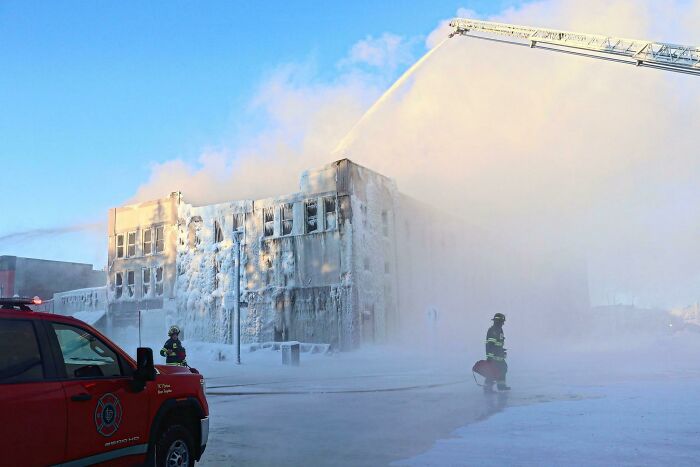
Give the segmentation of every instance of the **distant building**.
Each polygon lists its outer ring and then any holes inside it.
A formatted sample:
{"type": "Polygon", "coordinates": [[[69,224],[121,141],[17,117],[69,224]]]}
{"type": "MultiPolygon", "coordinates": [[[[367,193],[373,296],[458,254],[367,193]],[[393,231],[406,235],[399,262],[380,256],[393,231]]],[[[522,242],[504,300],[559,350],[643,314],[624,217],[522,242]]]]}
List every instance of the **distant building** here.
{"type": "Polygon", "coordinates": [[[87,287],[104,286],[106,282],[106,275],[104,271],[94,270],[91,264],[57,261],[11,256],[0,256],[0,297],[10,297],[14,296],[31,297],[37,296],[45,300],[52,299],[55,293],[87,287]]]}
{"type": "MultiPolygon", "coordinates": [[[[108,320],[114,326],[135,324],[138,311],[163,314],[163,333],[167,324],[179,324],[187,338],[216,342],[232,342],[232,310],[236,299],[241,303],[242,342],[293,341],[328,343],[341,350],[396,339],[423,338],[427,310],[433,327],[442,322],[452,325],[444,317],[517,307],[533,303],[526,286],[541,279],[530,263],[515,272],[501,263],[508,250],[479,229],[400,193],[391,179],[344,159],[302,174],[300,192],[268,199],[235,201],[197,207],[185,202],[180,192],[158,200],[111,209],[109,213],[108,294],[108,320]],[[236,235],[240,235],[240,298],[234,295],[236,235]]],[[[547,293],[565,285],[567,295],[559,304],[571,313],[588,306],[585,267],[560,281],[546,280],[547,293]]],[[[454,325],[454,333],[464,332],[454,325]]]]}

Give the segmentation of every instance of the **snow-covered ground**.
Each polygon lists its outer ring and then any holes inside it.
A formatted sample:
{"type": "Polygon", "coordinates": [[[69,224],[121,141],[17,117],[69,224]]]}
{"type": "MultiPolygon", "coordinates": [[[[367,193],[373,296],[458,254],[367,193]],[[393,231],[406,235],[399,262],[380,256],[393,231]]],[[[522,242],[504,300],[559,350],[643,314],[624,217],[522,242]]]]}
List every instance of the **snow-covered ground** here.
{"type": "MultiPolygon", "coordinates": [[[[243,349],[241,366],[235,364],[232,346],[185,341],[190,363],[206,375],[211,415],[210,443],[200,465],[209,466],[250,465],[333,466],[474,466],[487,465],[562,466],[654,465],[695,466],[700,455],[700,337],[694,333],[678,333],[648,338],[609,336],[579,343],[547,342],[528,346],[513,339],[509,346],[509,381],[514,390],[505,394],[485,395],[472,379],[470,367],[481,355],[481,345],[469,347],[470,351],[437,353],[388,347],[369,347],[355,352],[335,354],[301,353],[301,367],[282,366],[280,351],[243,349]]],[[[162,342],[145,342],[157,351],[162,342]]]]}
{"type": "MultiPolygon", "coordinates": [[[[559,365],[538,372],[528,368],[535,375],[545,376],[554,383],[551,387],[538,387],[537,383],[527,383],[521,390],[536,392],[555,392],[572,395],[567,399],[507,408],[480,422],[468,424],[454,431],[450,436],[436,441],[430,449],[416,456],[392,463],[397,466],[488,466],[493,465],[538,466],[697,466],[700,460],[700,340],[694,333],[680,334],[635,344],[621,342],[606,351],[586,352],[577,351],[568,355],[570,369],[563,371],[559,365]]],[[[492,395],[496,400],[510,396],[492,395]]]]}
{"type": "Polygon", "coordinates": [[[700,376],[690,379],[673,379],[617,383],[596,388],[572,386],[571,390],[586,394],[586,398],[509,408],[479,423],[467,425],[455,431],[450,438],[438,440],[429,450],[417,456],[391,464],[398,466],[489,466],[493,465],[530,466],[697,466],[700,460],[700,376]]]}

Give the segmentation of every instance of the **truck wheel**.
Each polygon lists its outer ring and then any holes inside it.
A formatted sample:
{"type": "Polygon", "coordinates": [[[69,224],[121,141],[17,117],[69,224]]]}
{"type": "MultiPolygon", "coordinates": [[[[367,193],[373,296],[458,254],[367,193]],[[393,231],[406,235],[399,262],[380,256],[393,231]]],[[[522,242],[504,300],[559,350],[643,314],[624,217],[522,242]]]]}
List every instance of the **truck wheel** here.
{"type": "Polygon", "coordinates": [[[195,461],[193,448],[194,444],[193,439],[189,431],[183,425],[172,425],[160,434],[156,446],[156,467],[193,467],[195,461]]]}

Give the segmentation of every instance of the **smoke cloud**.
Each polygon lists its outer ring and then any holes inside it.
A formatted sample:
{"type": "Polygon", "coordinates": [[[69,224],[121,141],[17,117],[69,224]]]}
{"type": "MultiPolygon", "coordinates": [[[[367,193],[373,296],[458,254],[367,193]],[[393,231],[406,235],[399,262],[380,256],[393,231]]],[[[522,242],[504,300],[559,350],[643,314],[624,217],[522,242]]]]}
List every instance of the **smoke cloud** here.
{"type": "Polygon", "coordinates": [[[13,232],[8,234],[0,235],[0,246],[6,246],[12,244],[27,242],[46,237],[52,237],[58,235],[80,232],[95,232],[101,234],[105,231],[106,227],[105,223],[96,222],[98,223],[89,223],[58,227],[32,229],[23,231],[13,232]]]}
{"type": "MultiPolygon", "coordinates": [[[[362,124],[343,154],[355,161],[396,179],[401,190],[530,248],[584,252],[588,259],[593,303],[605,303],[610,296],[640,305],[677,305],[697,300],[699,275],[700,190],[695,180],[700,164],[693,135],[700,133],[700,94],[694,77],[455,36],[449,40],[418,69],[402,87],[362,124]]],[[[388,34],[360,41],[338,65],[339,77],[329,83],[309,64],[283,66],[266,79],[251,102],[250,115],[263,115],[266,126],[243,144],[204,151],[196,164],[176,160],[153,166],[149,181],[136,193],[135,201],[161,197],[173,190],[182,190],[187,201],[197,204],[234,199],[264,197],[296,190],[300,171],[333,161],[332,150],[387,86],[394,69],[407,63],[415,40],[388,34]]],[[[514,23],[678,43],[696,44],[700,1],[598,0],[587,2],[549,0],[528,3],[486,19],[514,23]]],[[[426,49],[434,46],[449,33],[446,19],[425,35],[426,49]]],[[[472,12],[460,10],[459,16],[479,17],[472,12]]]]}

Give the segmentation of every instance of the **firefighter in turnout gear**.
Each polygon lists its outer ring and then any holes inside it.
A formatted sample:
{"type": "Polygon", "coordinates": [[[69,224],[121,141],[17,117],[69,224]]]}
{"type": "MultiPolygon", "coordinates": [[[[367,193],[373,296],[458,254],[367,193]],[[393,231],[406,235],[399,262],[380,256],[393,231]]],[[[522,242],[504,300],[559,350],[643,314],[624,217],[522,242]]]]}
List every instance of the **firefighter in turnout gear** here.
{"type": "Polygon", "coordinates": [[[487,359],[500,370],[500,376],[497,380],[487,378],[484,387],[485,391],[492,392],[494,382],[496,382],[498,390],[505,391],[512,389],[506,383],[507,364],[505,360],[507,355],[506,349],[504,347],[504,341],[503,326],[505,322],[505,315],[497,312],[492,320],[493,324],[488,330],[486,338],[486,355],[487,359]]]}
{"type": "Polygon", "coordinates": [[[169,338],[165,343],[163,347],[160,351],[160,354],[166,358],[166,365],[188,366],[186,360],[186,351],[179,339],[180,329],[176,326],[171,326],[168,332],[169,338]]]}

